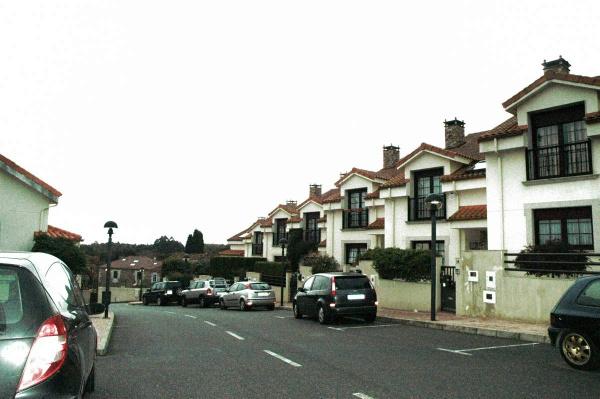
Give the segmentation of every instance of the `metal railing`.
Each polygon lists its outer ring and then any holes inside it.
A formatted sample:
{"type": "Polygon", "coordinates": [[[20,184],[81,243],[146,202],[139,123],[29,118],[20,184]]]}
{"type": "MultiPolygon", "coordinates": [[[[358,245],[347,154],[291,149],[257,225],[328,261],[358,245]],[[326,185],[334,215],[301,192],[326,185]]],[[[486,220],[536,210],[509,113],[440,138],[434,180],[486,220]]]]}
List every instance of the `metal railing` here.
{"type": "Polygon", "coordinates": [[[550,253],[530,253],[504,253],[504,265],[514,265],[514,267],[504,267],[504,271],[517,272],[523,272],[531,274],[571,275],[600,275],[600,271],[593,271],[587,270],[588,266],[599,266],[600,262],[590,261],[588,257],[600,257],[600,253],[584,252],[550,253]],[[586,261],[571,261],[560,258],[586,257],[586,261]],[[575,269],[565,269],[565,266],[579,267],[580,270],[575,269]]]}
{"type": "Polygon", "coordinates": [[[368,225],[368,208],[358,208],[356,209],[347,209],[343,210],[343,229],[354,228],[366,228],[368,225]]]}
{"type": "MultiPolygon", "coordinates": [[[[408,197],[408,220],[410,221],[429,220],[431,217],[431,213],[427,205],[426,201],[426,197],[422,196],[423,197],[408,197]]],[[[439,194],[443,197],[442,206],[437,210],[436,215],[437,219],[446,219],[446,197],[445,193],[439,194]]]]}
{"type": "Polygon", "coordinates": [[[288,239],[288,234],[287,232],[283,233],[279,233],[275,232],[273,234],[273,247],[279,247],[280,245],[280,240],[283,238],[288,239]]]}
{"type": "Polygon", "coordinates": [[[313,229],[309,230],[305,230],[304,233],[304,240],[311,243],[316,243],[316,244],[320,243],[321,239],[320,229],[313,229]]]}
{"type": "Polygon", "coordinates": [[[585,141],[567,144],[560,146],[552,146],[540,148],[526,149],[527,174],[527,179],[531,180],[578,175],[591,174],[593,170],[592,165],[591,142],[589,139],[585,141]]]}

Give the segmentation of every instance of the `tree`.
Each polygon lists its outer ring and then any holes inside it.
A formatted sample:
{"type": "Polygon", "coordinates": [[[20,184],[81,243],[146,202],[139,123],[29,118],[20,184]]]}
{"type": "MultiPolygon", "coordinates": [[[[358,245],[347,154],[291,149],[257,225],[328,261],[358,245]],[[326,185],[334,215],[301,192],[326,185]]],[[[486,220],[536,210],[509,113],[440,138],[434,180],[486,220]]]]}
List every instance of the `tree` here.
{"type": "Polygon", "coordinates": [[[170,280],[182,281],[184,287],[189,286],[189,282],[193,279],[195,266],[194,264],[178,258],[175,257],[166,259],[163,263],[161,271],[163,276],[170,280]]]}
{"type": "Polygon", "coordinates": [[[35,237],[32,252],[43,252],[57,257],[67,265],[73,274],[86,274],[88,271],[86,257],[83,251],[76,245],[74,241],[63,238],[57,238],[51,237],[46,234],[40,234],[35,237]]]}
{"type": "Polygon", "coordinates": [[[317,245],[303,240],[303,229],[290,229],[288,236],[288,245],[287,258],[291,266],[293,271],[298,271],[299,263],[304,256],[311,252],[316,250],[317,245]]]}
{"type": "Polygon", "coordinates": [[[204,247],[203,234],[199,230],[195,229],[193,233],[188,236],[185,247],[185,252],[189,254],[200,253],[204,253],[204,247]]]}
{"type": "Polygon", "coordinates": [[[176,240],[172,237],[162,236],[155,241],[153,247],[155,252],[160,256],[164,258],[168,256],[177,252],[183,252],[184,248],[183,244],[176,240]]]}

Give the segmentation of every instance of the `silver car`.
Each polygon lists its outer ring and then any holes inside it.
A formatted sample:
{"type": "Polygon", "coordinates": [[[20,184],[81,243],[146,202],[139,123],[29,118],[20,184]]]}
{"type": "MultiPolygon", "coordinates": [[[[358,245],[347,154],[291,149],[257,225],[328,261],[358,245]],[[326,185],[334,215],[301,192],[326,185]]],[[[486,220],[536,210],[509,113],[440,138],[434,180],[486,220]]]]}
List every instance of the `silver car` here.
{"type": "Polygon", "coordinates": [[[214,280],[197,280],[190,282],[189,288],[181,292],[181,297],[180,302],[181,306],[185,307],[190,304],[196,303],[200,305],[200,307],[207,307],[219,302],[219,298],[218,291],[224,290],[224,288],[217,288],[217,285],[214,280]]]}
{"type": "Polygon", "coordinates": [[[242,310],[249,310],[255,307],[267,307],[268,310],[274,310],[275,306],[275,293],[269,284],[261,282],[244,281],[246,282],[237,282],[230,286],[226,293],[223,294],[220,299],[220,305],[221,309],[226,309],[230,307],[236,307],[242,310]]]}

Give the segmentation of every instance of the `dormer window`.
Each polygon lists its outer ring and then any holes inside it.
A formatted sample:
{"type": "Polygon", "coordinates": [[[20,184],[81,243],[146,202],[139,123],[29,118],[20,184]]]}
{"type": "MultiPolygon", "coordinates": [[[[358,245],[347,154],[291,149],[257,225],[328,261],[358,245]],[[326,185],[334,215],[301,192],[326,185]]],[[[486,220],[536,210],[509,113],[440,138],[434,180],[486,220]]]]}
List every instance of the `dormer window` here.
{"type": "Polygon", "coordinates": [[[347,193],[347,208],[344,212],[343,223],[344,221],[343,228],[366,228],[368,224],[368,209],[365,208],[365,197],[367,193],[367,188],[362,189],[348,190],[347,193]]]}
{"type": "Polygon", "coordinates": [[[286,238],[287,240],[287,234],[286,230],[287,226],[287,219],[283,218],[277,218],[279,219],[275,219],[275,230],[273,236],[273,246],[277,247],[278,246],[280,245],[279,242],[282,238],[286,238]]]}
{"type": "Polygon", "coordinates": [[[573,106],[531,114],[532,136],[532,148],[527,151],[527,176],[528,180],[579,175],[592,173],[591,154],[591,145],[586,132],[586,126],[584,120],[585,109],[583,104],[578,104],[573,106]]]}
{"type": "Polygon", "coordinates": [[[444,205],[436,212],[436,217],[441,218],[445,218],[445,196],[442,192],[441,180],[440,179],[443,174],[443,168],[433,168],[435,169],[421,170],[414,173],[414,197],[410,198],[408,203],[409,205],[408,215],[410,221],[427,220],[431,218],[431,214],[426,202],[426,198],[431,194],[441,194],[444,198],[444,205]]]}

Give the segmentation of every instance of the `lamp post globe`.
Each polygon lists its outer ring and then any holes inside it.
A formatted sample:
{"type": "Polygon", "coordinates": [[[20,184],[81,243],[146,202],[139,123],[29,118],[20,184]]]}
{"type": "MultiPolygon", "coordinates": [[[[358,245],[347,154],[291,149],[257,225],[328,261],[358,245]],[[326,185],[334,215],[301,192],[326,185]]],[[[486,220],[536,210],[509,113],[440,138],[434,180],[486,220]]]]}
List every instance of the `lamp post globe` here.
{"type": "Polygon", "coordinates": [[[431,242],[430,246],[431,254],[431,307],[431,321],[436,321],[436,294],[437,282],[436,259],[437,250],[436,227],[436,218],[438,210],[442,208],[444,199],[443,195],[435,193],[427,195],[425,202],[430,211],[431,217],[431,242]]]}
{"type": "Polygon", "coordinates": [[[281,263],[282,261],[282,278],[280,290],[280,303],[283,308],[284,302],[284,287],[286,278],[285,263],[285,250],[287,243],[288,245],[288,240],[284,237],[283,237],[279,240],[279,244],[282,250],[281,263]]]}
{"type": "Polygon", "coordinates": [[[111,270],[112,246],[112,236],[114,232],[113,229],[118,228],[117,224],[113,221],[107,221],[103,226],[109,230],[107,232],[109,237],[107,247],[107,263],[105,279],[105,289],[103,301],[105,306],[104,318],[108,318],[108,314],[110,302],[110,284],[111,280],[110,276],[111,270]]]}

